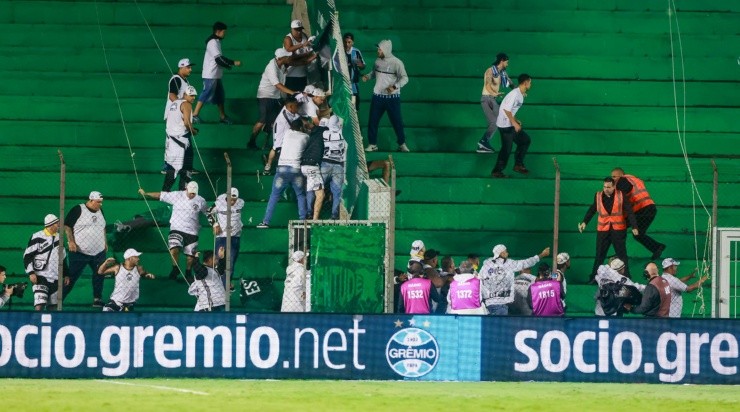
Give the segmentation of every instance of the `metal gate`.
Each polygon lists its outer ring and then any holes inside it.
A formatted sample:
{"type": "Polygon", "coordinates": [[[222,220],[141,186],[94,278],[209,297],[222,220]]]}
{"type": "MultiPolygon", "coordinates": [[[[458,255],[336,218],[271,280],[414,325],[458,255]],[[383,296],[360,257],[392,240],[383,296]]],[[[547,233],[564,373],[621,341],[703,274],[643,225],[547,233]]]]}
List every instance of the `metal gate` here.
{"type": "Polygon", "coordinates": [[[740,296],[738,292],[740,288],[740,228],[714,228],[714,249],[712,271],[712,289],[713,293],[712,316],[722,318],[737,318],[740,296]]]}

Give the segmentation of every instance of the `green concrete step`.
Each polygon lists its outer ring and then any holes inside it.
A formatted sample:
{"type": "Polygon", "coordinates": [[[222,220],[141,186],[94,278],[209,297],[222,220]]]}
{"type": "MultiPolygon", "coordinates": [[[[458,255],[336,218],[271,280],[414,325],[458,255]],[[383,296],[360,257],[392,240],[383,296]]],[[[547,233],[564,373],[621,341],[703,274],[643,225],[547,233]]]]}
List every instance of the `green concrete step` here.
{"type": "MultiPolygon", "coordinates": [[[[642,105],[674,107],[673,84],[668,82],[642,81],[559,80],[547,79],[538,79],[527,103],[536,104],[570,104],[623,106],[642,105]]],[[[0,93],[7,96],[29,95],[33,96],[108,97],[112,90],[111,80],[107,73],[37,73],[0,72],[0,76],[6,79],[7,85],[0,93]]],[[[418,77],[402,90],[405,102],[454,102],[467,103],[479,100],[482,81],[477,78],[455,78],[418,77]]],[[[740,96],[733,92],[732,83],[721,82],[713,83],[692,83],[686,83],[687,102],[688,106],[740,107],[740,96]]],[[[157,73],[115,74],[113,78],[120,97],[155,97],[167,90],[168,75],[157,73]]],[[[260,76],[241,72],[236,72],[229,76],[229,96],[244,98],[255,95],[260,76]]],[[[362,84],[361,93],[369,99],[372,89],[370,84],[362,84]]],[[[191,77],[191,83],[202,91],[200,76],[191,77]]]]}
{"type": "MultiPolygon", "coordinates": [[[[661,131],[675,130],[676,124],[674,107],[627,107],[576,105],[561,106],[526,104],[517,115],[524,123],[525,127],[557,129],[561,128],[599,130],[628,130],[661,131]]],[[[81,118],[91,121],[120,121],[119,108],[114,98],[89,98],[31,97],[13,96],[15,104],[0,112],[0,120],[32,120],[77,121],[81,118]]],[[[480,103],[422,103],[408,102],[403,104],[404,123],[410,126],[442,127],[479,126],[481,122],[480,103]]],[[[686,108],[686,117],[692,121],[686,124],[686,131],[700,131],[727,132],[735,130],[734,113],[736,108],[686,108]]],[[[163,98],[121,98],[120,103],[126,122],[145,122],[160,121],[163,110],[163,98]]],[[[255,98],[228,100],[228,109],[238,123],[252,124],[257,111],[255,98]]]]}
{"type": "MultiPolygon", "coordinates": [[[[615,155],[676,155],[681,153],[676,131],[656,132],[643,132],[531,129],[530,133],[536,140],[530,148],[530,153],[556,154],[596,154],[611,153],[615,155]]],[[[23,141],[28,135],[34,135],[33,141],[27,144],[37,146],[56,146],[62,141],[66,146],[110,148],[127,147],[123,127],[112,122],[105,123],[101,122],[26,121],[6,120],[0,122],[4,136],[11,137],[0,145],[15,145],[14,141],[23,141]]],[[[427,152],[470,152],[477,148],[477,144],[487,125],[481,111],[478,127],[452,128],[408,127],[405,130],[410,147],[427,152]]],[[[202,124],[198,144],[201,149],[224,149],[235,155],[242,153],[247,137],[251,132],[251,125],[234,125],[227,127],[215,124],[202,124]]],[[[142,148],[163,149],[163,125],[157,120],[149,123],[127,123],[127,130],[136,151],[142,148]]],[[[687,153],[691,155],[716,155],[716,149],[734,137],[734,133],[712,133],[696,132],[686,134],[687,153]]],[[[380,147],[393,149],[395,141],[394,131],[388,126],[380,127],[380,147]]],[[[364,130],[368,119],[363,106],[360,118],[360,125],[364,130]]],[[[492,141],[494,147],[500,146],[500,136],[495,134],[492,141]]],[[[733,154],[735,147],[726,147],[725,155],[733,154]]],[[[203,118],[208,119],[208,112],[204,112],[203,118]]],[[[484,158],[490,155],[482,154],[484,158]]]]}

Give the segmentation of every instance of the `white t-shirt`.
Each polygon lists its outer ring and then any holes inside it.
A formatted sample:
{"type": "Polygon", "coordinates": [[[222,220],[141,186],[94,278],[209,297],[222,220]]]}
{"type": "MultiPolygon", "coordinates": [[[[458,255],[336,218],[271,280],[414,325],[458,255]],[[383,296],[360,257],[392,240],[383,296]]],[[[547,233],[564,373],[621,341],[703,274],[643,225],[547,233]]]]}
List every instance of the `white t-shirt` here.
{"type": "Polygon", "coordinates": [[[197,236],[201,226],[199,219],[199,213],[205,214],[207,209],[205,199],[197,195],[192,199],[188,198],[186,191],[177,191],[175,192],[160,192],[160,201],[173,205],[170,221],[170,229],[197,236]]]}
{"type": "Polygon", "coordinates": [[[109,299],[120,305],[125,304],[134,303],[139,297],[139,283],[141,276],[137,266],[130,270],[126,269],[123,264],[121,264],[118,271],[115,276],[115,284],[114,289],[109,299]]]}
{"type": "Polygon", "coordinates": [[[318,112],[319,108],[314,102],[312,98],[306,96],[306,99],[300,107],[299,112],[302,116],[307,116],[313,119],[318,117],[318,112]]]}
{"type": "Polygon", "coordinates": [[[669,313],[669,317],[674,318],[680,318],[682,313],[683,300],[682,299],[682,293],[687,291],[688,286],[684,282],[672,275],[668,273],[663,273],[662,276],[669,284],[671,288],[671,301],[669,313]]]}
{"type": "Polygon", "coordinates": [[[225,305],[225,299],[226,293],[220,276],[217,271],[212,268],[207,267],[208,274],[203,280],[196,280],[192,282],[188,290],[189,294],[198,298],[194,310],[197,311],[225,305]]]}
{"type": "Polygon", "coordinates": [[[223,75],[223,68],[216,63],[216,58],[222,55],[220,40],[212,37],[207,44],[203,62],[202,77],[204,79],[221,79],[223,75]]]}
{"type": "MultiPolygon", "coordinates": [[[[231,235],[235,237],[241,235],[243,225],[241,217],[242,217],[242,210],[244,206],[244,199],[239,198],[231,208],[231,235]]],[[[226,237],[227,235],[226,228],[227,230],[227,205],[226,194],[221,194],[217,199],[215,203],[217,214],[216,212],[217,221],[222,231],[217,237],[226,237]]]]}
{"type": "Polygon", "coordinates": [[[302,155],[308,141],[309,136],[305,133],[293,130],[289,130],[284,134],[282,149],[278,163],[278,166],[288,166],[298,168],[300,168],[302,155]]]}
{"type": "MultiPolygon", "coordinates": [[[[166,132],[168,136],[178,137],[185,135],[188,131],[185,125],[181,107],[185,100],[177,100],[173,102],[170,102],[168,110],[166,113],[166,132]]],[[[191,122],[192,120],[192,111],[191,113],[191,122]]]]}
{"type": "Polygon", "coordinates": [[[503,110],[510,111],[514,117],[523,104],[524,100],[524,96],[522,95],[521,90],[517,87],[508,93],[502,101],[496,123],[497,127],[502,128],[507,128],[512,127],[511,121],[503,110]]]}
{"type": "Polygon", "coordinates": [[[258,87],[257,98],[261,98],[280,99],[281,97],[280,90],[275,87],[278,84],[285,84],[285,72],[278,65],[276,59],[272,59],[267,65],[263,73],[258,87]]]}

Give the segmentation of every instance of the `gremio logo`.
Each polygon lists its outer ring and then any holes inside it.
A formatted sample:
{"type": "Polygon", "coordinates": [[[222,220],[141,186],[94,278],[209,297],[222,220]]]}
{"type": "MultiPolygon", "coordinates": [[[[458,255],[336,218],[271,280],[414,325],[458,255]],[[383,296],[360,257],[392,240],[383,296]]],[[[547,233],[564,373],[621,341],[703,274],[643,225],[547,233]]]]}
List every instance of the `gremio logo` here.
{"type": "Polygon", "coordinates": [[[424,376],[433,370],[439,358],[439,347],[434,337],[427,331],[417,328],[405,328],[395,333],[390,339],[386,348],[386,356],[388,363],[395,372],[403,377],[414,378],[424,376]]]}

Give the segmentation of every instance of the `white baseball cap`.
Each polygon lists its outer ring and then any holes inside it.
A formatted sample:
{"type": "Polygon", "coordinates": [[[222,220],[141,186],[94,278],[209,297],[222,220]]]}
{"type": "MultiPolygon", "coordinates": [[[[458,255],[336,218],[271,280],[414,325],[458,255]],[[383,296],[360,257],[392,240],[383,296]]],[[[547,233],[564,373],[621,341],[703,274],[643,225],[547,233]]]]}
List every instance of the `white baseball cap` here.
{"type": "Polygon", "coordinates": [[[103,197],[101,193],[97,191],[91,191],[89,195],[89,200],[103,200],[103,197]]]}
{"type": "Polygon", "coordinates": [[[275,50],[275,57],[278,58],[283,58],[292,56],[292,53],[288,51],[284,48],[279,48],[275,50]]]}
{"type": "Polygon", "coordinates": [[[418,256],[420,257],[424,254],[420,251],[424,250],[425,246],[423,241],[421,240],[415,240],[412,244],[410,252],[410,255],[414,256],[418,256]]]}
{"type": "Polygon", "coordinates": [[[610,268],[616,271],[618,271],[624,268],[625,266],[624,262],[622,260],[618,258],[614,258],[609,264],[610,268]]]}
{"type": "Polygon", "coordinates": [[[301,260],[305,258],[306,254],[302,251],[298,250],[299,251],[294,251],[291,256],[291,259],[296,262],[300,262],[301,260]]]}
{"type": "Polygon", "coordinates": [[[198,193],[199,187],[197,183],[198,182],[192,181],[188,183],[186,187],[186,192],[189,193],[193,193],[197,195],[198,193]]]}
{"type": "Polygon", "coordinates": [[[239,192],[237,188],[236,187],[232,187],[231,190],[231,197],[236,198],[240,197],[239,196],[239,192]]]}
{"type": "Polygon", "coordinates": [[[499,244],[495,246],[492,251],[494,260],[498,258],[502,252],[506,251],[507,250],[506,246],[502,244],[499,244]]]}
{"type": "Polygon", "coordinates": [[[303,28],[304,28],[301,20],[296,19],[291,21],[291,29],[298,29],[303,30],[303,28]]]}
{"type": "Polygon", "coordinates": [[[315,97],[325,97],[326,95],[325,91],[323,89],[319,88],[314,88],[312,92],[310,94],[315,97]]]}
{"type": "Polygon", "coordinates": [[[47,227],[59,222],[59,220],[57,216],[53,214],[47,214],[44,219],[44,223],[45,227],[47,227]]]}
{"type": "Polygon", "coordinates": [[[304,94],[311,94],[314,92],[315,88],[315,86],[310,84],[308,85],[306,85],[303,91],[304,94]]]}
{"type": "Polygon", "coordinates": [[[190,62],[189,58],[182,58],[178,63],[178,67],[181,68],[185,67],[194,66],[195,64],[190,62]]]}
{"type": "Polygon", "coordinates": [[[128,248],[124,253],[124,259],[128,259],[132,257],[136,257],[141,255],[142,253],[132,248],[128,248]]]}
{"type": "Polygon", "coordinates": [[[197,91],[195,87],[193,86],[189,86],[185,89],[184,94],[191,96],[195,96],[197,95],[197,91]]]}
{"type": "Polygon", "coordinates": [[[672,258],[667,258],[662,261],[662,268],[665,269],[675,265],[676,266],[680,265],[680,262],[675,260],[672,258]]]}
{"type": "Polygon", "coordinates": [[[556,262],[559,266],[560,265],[564,264],[570,260],[570,257],[568,253],[564,252],[560,253],[559,253],[556,258],[556,262]]]}

